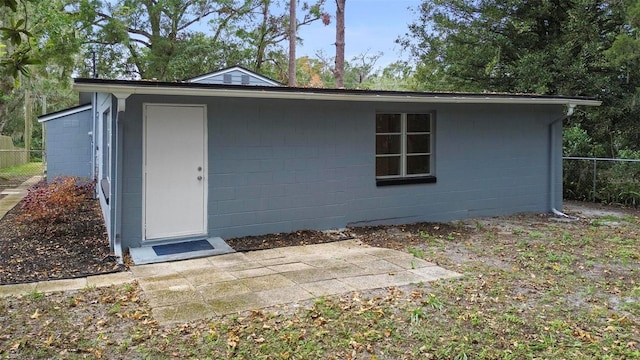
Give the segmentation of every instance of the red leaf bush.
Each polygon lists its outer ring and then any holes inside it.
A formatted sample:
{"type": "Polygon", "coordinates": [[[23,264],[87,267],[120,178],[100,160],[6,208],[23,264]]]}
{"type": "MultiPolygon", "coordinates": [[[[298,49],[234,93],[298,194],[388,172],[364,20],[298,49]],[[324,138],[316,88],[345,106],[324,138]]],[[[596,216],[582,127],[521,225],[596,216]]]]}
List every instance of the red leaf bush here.
{"type": "Polygon", "coordinates": [[[95,185],[95,182],[83,180],[78,178],[70,177],[59,177],[48,183],[42,182],[29,189],[28,193],[22,201],[22,208],[24,212],[18,220],[23,224],[33,226],[45,231],[49,225],[59,224],[64,222],[81,207],[86,199],[93,197],[95,185]]]}

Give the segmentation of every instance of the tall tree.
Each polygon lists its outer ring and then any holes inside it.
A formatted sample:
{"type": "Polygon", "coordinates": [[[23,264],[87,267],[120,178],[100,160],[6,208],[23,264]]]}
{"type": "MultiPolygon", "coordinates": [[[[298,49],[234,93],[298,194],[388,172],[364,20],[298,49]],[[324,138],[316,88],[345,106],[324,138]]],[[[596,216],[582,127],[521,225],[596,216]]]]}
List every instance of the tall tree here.
{"type": "Polygon", "coordinates": [[[335,86],[338,88],[344,88],[345,55],[345,20],[344,16],[346,0],[336,0],[336,43],[335,41],[336,50],[334,74],[335,78],[335,86]]]}
{"type": "MultiPolygon", "coordinates": [[[[25,122],[24,102],[35,104],[35,114],[40,114],[42,110],[38,105],[46,101],[48,111],[55,111],[78,102],[77,97],[71,90],[70,76],[74,72],[78,52],[82,41],[77,37],[74,19],[64,12],[64,0],[30,0],[21,3],[14,15],[28,20],[23,23],[22,44],[12,49],[28,50],[24,55],[39,61],[21,62],[25,69],[21,70],[13,65],[8,66],[9,70],[0,74],[0,133],[4,135],[11,135],[18,142],[25,140],[24,128],[25,122]],[[21,80],[16,82],[16,78],[21,80]]],[[[34,133],[38,133],[40,126],[33,117],[34,133]]],[[[12,61],[10,56],[2,60],[8,63],[12,61]]],[[[38,145],[36,140],[33,145],[38,145]]]]}
{"type": "Polygon", "coordinates": [[[290,0],[289,6],[290,10],[289,21],[289,49],[288,72],[288,85],[291,87],[296,86],[296,51],[297,29],[296,2],[296,0],[290,0]]]}
{"type": "MultiPolygon", "coordinates": [[[[616,66],[606,54],[621,34],[629,34],[632,28],[625,14],[626,10],[623,1],[591,0],[432,0],[421,3],[419,20],[409,26],[409,34],[399,41],[418,58],[416,78],[419,82],[418,89],[434,90],[518,92],[578,96],[596,96],[604,101],[604,106],[573,117],[572,122],[581,123],[597,141],[609,144],[610,156],[615,156],[617,144],[630,143],[622,133],[640,134],[638,123],[638,106],[629,101],[630,94],[635,93],[640,81],[638,68],[629,68],[630,62],[616,66]]],[[[631,0],[627,4],[638,3],[631,0]]]]}
{"type": "MultiPolygon", "coordinates": [[[[74,11],[84,15],[84,28],[93,29],[91,42],[100,59],[102,68],[109,76],[153,78],[168,80],[179,78],[187,73],[187,77],[197,75],[197,70],[204,66],[208,67],[207,71],[223,66],[239,64],[260,72],[266,63],[278,61],[284,50],[279,44],[288,38],[289,15],[283,0],[117,0],[102,2],[87,0],[74,0],[74,11]],[[193,71],[187,70],[190,65],[194,65],[193,71]],[[187,58],[184,53],[195,55],[187,58]]],[[[306,25],[321,18],[321,10],[325,0],[313,0],[313,3],[303,3],[304,17],[296,26],[306,25]]]]}
{"type": "Polygon", "coordinates": [[[188,41],[192,33],[192,28],[204,21],[208,21],[212,28],[211,42],[217,44],[224,32],[243,16],[249,13],[259,5],[253,0],[234,0],[224,1],[202,0],[127,0],[107,1],[103,3],[85,0],[78,0],[75,4],[75,11],[85,16],[85,26],[95,29],[92,42],[101,47],[105,53],[126,50],[125,63],[133,64],[135,68],[130,70],[135,72],[129,76],[139,76],[143,78],[155,78],[165,80],[169,77],[168,66],[170,59],[174,56],[180,43],[188,41]]]}

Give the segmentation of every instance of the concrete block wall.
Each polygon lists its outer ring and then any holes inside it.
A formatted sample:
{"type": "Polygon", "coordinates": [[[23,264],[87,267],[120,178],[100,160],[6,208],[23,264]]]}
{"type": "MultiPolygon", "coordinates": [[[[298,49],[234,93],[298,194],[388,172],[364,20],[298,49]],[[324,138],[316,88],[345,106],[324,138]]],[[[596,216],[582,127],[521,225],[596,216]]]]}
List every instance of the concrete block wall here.
{"type": "Polygon", "coordinates": [[[92,178],[92,165],[91,138],[89,134],[92,130],[92,125],[91,110],[87,110],[45,122],[46,130],[47,177],[50,179],[61,176],[73,176],[87,178],[92,178]]]}
{"type": "Polygon", "coordinates": [[[139,246],[142,226],[142,102],[206,104],[208,117],[208,227],[210,236],[232,237],[309,229],[326,229],[357,225],[427,221],[441,221],[518,212],[543,212],[549,210],[549,122],[562,115],[562,106],[443,105],[391,104],[278,100],[257,100],[134,96],[127,100],[127,112],[122,115],[125,160],[123,171],[123,241],[131,246],[139,246]],[[434,154],[436,183],[377,187],[375,179],[375,111],[431,112],[435,114],[435,149],[434,154]]]}
{"type": "Polygon", "coordinates": [[[211,232],[229,237],[244,234],[253,234],[290,231],[311,228],[331,228],[346,224],[347,199],[344,192],[354,172],[358,170],[360,160],[351,148],[362,143],[363,133],[359,130],[362,117],[362,108],[355,104],[294,102],[272,101],[261,101],[250,107],[244,106],[242,101],[225,102],[224,108],[216,107],[224,116],[211,115],[209,152],[210,166],[210,204],[216,210],[210,211],[209,224],[211,232]]]}

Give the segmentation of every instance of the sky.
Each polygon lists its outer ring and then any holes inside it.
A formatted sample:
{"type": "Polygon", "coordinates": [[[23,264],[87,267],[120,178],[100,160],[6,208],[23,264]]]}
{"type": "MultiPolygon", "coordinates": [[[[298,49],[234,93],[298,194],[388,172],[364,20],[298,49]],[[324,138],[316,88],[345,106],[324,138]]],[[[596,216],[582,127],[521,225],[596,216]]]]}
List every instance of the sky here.
{"type": "MultiPolygon", "coordinates": [[[[346,0],[345,11],[345,59],[348,60],[367,51],[369,55],[374,55],[381,51],[384,55],[376,62],[376,68],[381,68],[395,61],[408,58],[407,52],[402,53],[402,48],[394,41],[400,36],[405,34],[408,30],[408,24],[412,23],[417,17],[415,11],[422,1],[418,0],[346,0]]],[[[298,30],[298,37],[303,38],[303,45],[297,47],[296,56],[301,57],[307,55],[313,58],[318,50],[323,50],[326,55],[330,57],[335,56],[335,15],[336,5],[334,0],[327,0],[324,10],[332,16],[332,23],[325,27],[320,20],[298,30]]]]}

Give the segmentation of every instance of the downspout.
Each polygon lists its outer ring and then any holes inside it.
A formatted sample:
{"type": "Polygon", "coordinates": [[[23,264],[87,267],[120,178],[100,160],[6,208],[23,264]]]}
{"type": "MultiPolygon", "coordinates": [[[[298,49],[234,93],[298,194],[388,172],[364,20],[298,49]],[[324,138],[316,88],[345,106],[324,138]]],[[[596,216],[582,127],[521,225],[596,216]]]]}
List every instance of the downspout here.
{"type": "Polygon", "coordinates": [[[114,251],[115,255],[118,259],[119,264],[123,264],[124,262],[122,250],[121,235],[121,211],[120,207],[122,197],[121,196],[121,183],[122,179],[121,170],[121,154],[120,147],[122,146],[121,141],[121,112],[122,110],[119,105],[116,109],[113,134],[114,144],[112,152],[114,165],[113,167],[115,174],[113,174],[114,181],[112,183],[113,192],[111,197],[112,205],[114,211],[112,212],[113,226],[114,251]]]}
{"type": "MultiPolygon", "coordinates": [[[[573,115],[576,104],[568,104],[567,113],[562,117],[555,120],[550,123],[549,128],[550,137],[549,152],[550,156],[549,160],[550,172],[550,202],[551,212],[555,215],[567,218],[573,218],[556,208],[556,180],[558,175],[556,168],[556,154],[558,151],[555,146],[557,139],[556,131],[554,131],[554,126],[559,123],[561,127],[563,121],[573,115]]],[[[563,153],[561,149],[559,153],[563,153]]]]}
{"type": "Polygon", "coordinates": [[[122,237],[121,233],[122,227],[122,211],[121,207],[122,199],[122,185],[123,177],[122,173],[123,137],[124,133],[122,127],[122,120],[121,115],[126,111],[126,99],[131,95],[128,93],[113,93],[117,100],[114,123],[112,127],[112,137],[114,141],[112,148],[112,154],[113,168],[116,173],[112,175],[116,181],[112,181],[112,194],[111,198],[113,211],[111,215],[113,227],[114,251],[115,255],[118,259],[119,265],[124,263],[122,247],[122,237]]]}

